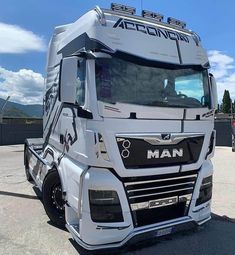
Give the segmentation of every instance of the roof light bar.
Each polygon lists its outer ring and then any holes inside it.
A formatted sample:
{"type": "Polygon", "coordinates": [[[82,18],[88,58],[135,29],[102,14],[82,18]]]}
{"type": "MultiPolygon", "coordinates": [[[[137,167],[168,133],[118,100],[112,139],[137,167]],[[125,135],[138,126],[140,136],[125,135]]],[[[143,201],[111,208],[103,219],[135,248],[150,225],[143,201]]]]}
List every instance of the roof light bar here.
{"type": "Polygon", "coordinates": [[[167,20],[167,21],[169,24],[183,28],[187,27],[186,26],[186,23],[182,21],[169,17],[167,20]]]}
{"type": "Polygon", "coordinates": [[[156,20],[160,22],[163,20],[164,16],[160,14],[145,10],[142,11],[142,16],[146,18],[148,18],[156,20]]]}
{"type": "Polygon", "coordinates": [[[111,9],[114,11],[118,12],[127,13],[133,15],[136,13],[136,8],[123,5],[114,3],[111,4],[111,9]]]}

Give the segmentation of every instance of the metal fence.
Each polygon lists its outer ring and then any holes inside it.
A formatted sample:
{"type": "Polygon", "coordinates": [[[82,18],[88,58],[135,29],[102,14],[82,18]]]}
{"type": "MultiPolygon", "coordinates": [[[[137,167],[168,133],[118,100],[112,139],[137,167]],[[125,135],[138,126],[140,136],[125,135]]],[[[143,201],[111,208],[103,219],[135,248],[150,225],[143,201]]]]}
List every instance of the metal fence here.
{"type": "Polygon", "coordinates": [[[30,118],[4,118],[2,123],[0,125],[0,145],[5,145],[20,144],[24,143],[25,139],[28,138],[38,138],[43,136],[43,130],[42,119],[30,118]]]}

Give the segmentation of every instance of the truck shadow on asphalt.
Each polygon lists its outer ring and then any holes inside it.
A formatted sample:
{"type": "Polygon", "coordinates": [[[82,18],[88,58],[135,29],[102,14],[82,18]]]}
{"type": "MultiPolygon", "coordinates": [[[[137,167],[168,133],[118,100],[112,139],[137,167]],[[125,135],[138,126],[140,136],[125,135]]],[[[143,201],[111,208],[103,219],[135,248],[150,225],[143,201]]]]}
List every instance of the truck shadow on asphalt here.
{"type": "Polygon", "coordinates": [[[0,195],[9,196],[24,198],[29,199],[34,199],[38,200],[39,198],[36,196],[24,194],[11,192],[4,191],[0,191],[0,195]]]}
{"type": "Polygon", "coordinates": [[[129,255],[133,254],[137,255],[156,255],[154,254],[163,255],[177,255],[181,254],[186,255],[197,255],[201,254],[206,255],[230,255],[234,254],[235,248],[235,219],[230,218],[226,216],[220,216],[212,213],[212,220],[203,226],[193,228],[193,229],[177,233],[169,236],[163,237],[156,239],[149,240],[130,246],[116,249],[102,250],[94,252],[95,251],[87,251],[82,248],[72,239],[68,239],[80,255],[102,255],[110,254],[115,255],[119,255],[124,254],[129,255]]]}

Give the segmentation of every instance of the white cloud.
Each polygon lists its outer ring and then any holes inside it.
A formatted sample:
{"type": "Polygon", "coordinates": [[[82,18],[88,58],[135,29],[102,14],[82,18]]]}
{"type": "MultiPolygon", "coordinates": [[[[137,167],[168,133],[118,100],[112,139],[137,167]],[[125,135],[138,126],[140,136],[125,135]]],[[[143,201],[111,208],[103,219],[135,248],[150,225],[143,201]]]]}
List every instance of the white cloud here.
{"type": "Polygon", "coordinates": [[[31,51],[45,51],[46,47],[44,39],[30,31],[24,29],[16,25],[12,25],[0,22],[0,53],[25,53],[31,51]]]}
{"type": "Polygon", "coordinates": [[[33,72],[32,70],[25,69],[21,69],[16,72],[8,70],[0,66],[0,98],[6,98],[7,96],[11,96],[10,100],[16,102],[24,104],[42,104],[43,93],[44,79],[40,73],[33,72]]]}
{"type": "Polygon", "coordinates": [[[216,50],[213,50],[208,52],[210,62],[211,66],[211,71],[215,77],[217,82],[219,100],[221,103],[224,92],[225,89],[229,90],[231,98],[234,100],[235,98],[235,59],[232,57],[220,51],[216,50]]]}

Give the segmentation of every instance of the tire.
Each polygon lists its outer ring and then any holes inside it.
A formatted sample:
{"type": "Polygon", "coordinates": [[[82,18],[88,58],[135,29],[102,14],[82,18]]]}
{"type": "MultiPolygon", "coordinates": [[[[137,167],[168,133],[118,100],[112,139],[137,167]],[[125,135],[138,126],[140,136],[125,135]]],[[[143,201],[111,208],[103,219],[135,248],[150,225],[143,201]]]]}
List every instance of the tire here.
{"type": "Polygon", "coordinates": [[[24,153],[25,157],[25,172],[26,178],[29,182],[33,182],[33,179],[29,171],[29,163],[27,153],[27,146],[24,153]]]}
{"type": "Polygon", "coordinates": [[[54,171],[49,172],[44,181],[42,193],[42,198],[44,207],[47,214],[53,224],[61,228],[65,228],[65,218],[64,201],[62,197],[62,190],[60,178],[58,173],[56,170],[52,170],[54,171]]]}

